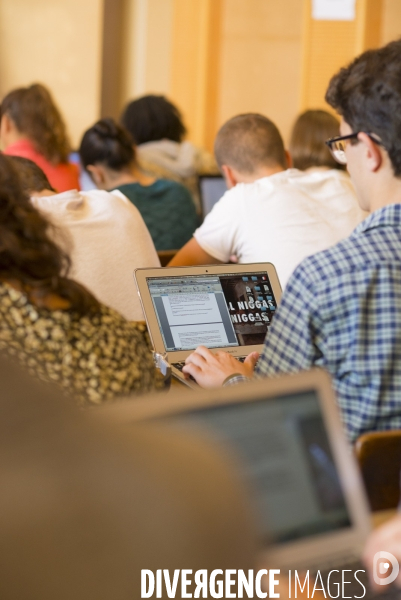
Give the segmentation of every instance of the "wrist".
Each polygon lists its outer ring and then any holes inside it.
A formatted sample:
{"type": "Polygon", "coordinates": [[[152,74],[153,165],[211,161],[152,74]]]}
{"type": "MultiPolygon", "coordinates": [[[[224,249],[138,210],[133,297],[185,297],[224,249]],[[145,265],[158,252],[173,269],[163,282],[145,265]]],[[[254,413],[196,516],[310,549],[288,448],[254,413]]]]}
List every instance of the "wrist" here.
{"type": "Polygon", "coordinates": [[[241,373],[237,372],[237,373],[230,374],[230,375],[226,377],[222,384],[222,386],[224,386],[232,379],[236,377],[243,377],[245,376],[241,373]]]}

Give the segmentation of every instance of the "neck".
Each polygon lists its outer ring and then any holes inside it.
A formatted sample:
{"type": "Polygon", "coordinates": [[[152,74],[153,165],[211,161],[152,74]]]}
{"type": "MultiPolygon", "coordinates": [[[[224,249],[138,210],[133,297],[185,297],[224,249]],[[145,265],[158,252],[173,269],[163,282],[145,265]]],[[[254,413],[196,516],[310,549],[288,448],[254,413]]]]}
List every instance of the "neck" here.
{"type": "Polygon", "coordinates": [[[365,202],[370,212],[373,212],[388,205],[401,203],[401,178],[395,177],[391,165],[388,169],[384,169],[374,177],[367,178],[367,181],[363,191],[366,191],[365,202]]]}
{"type": "Polygon", "coordinates": [[[370,203],[370,212],[373,212],[379,209],[389,205],[394,204],[401,203],[401,180],[397,181],[394,177],[394,181],[392,185],[388,185],[385,191],[382,187],[379,193],[374,195],[370,203]]]}
{"type": "Polygon", "coordinates": [[[108,175],[107,188],[110,189],[124,185],[133,183],[137,183],[144,186],[149,186],[155,182],[155,178],[147,176],[140,170],[138,166],[134,164],[126,171],[108,171],[108,175]]]}
{"type": "Polygon", "coordinates": [[[45,190],[38,191],[34,191],[29,193],[30,197],[41,197],[52,196],[57,195],[57,192],[54,192],[50,190],[44,189],[45,190]]]}
{"type": "Polygon", "coordinates": [[[264,166],[257,169],[251,174],[246,174],[237,172],[237,183],[252,183],[258,180],[275,174],[284,171],[283,167],[279,165],[273,166],[264,166]]]}
{"type": "Polygon", "coordinates": [[[20,141],[25,140],[29,140],[29,138],[25,135],[17,130],[18,129],[12,129],[14,130],[10,130],[7,134],[3,136],[2,142],[2,146],[5,151],[9,146],[10,146],[20,141]]]}

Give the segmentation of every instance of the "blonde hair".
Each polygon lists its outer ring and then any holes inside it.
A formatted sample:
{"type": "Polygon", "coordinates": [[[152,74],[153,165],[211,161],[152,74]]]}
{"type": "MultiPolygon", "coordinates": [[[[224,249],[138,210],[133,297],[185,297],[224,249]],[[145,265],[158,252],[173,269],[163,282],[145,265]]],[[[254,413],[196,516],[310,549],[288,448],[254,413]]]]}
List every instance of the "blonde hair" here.
{"type": "Polygon", "coordinates": [[[6,115],[13,121],[19,132],[27,136],[34,145],[35,149],[54,165],[67,162],[71,147],[64,121],[48,89],[41,84],[34,84],[28,87],[15,89],[5,96],[1,105],[1,114],[6,115]]]}

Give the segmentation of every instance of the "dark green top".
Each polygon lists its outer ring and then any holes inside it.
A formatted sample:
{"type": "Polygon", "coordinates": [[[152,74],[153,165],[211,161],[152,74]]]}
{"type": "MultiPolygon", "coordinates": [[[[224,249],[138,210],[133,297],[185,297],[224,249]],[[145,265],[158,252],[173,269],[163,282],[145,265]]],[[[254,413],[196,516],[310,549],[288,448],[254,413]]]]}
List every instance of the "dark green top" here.
{"type": "Polygon", "coordinates": [[[139,210],[150,233],[157,250],[179,249],[190,239],[198,225],[198,219],[194,203],[190,193],[184,186],[176,182],[164,179],[159,179],[150,186],[143,186],[138,183],[125,184],[117,187],[139,210]]]}

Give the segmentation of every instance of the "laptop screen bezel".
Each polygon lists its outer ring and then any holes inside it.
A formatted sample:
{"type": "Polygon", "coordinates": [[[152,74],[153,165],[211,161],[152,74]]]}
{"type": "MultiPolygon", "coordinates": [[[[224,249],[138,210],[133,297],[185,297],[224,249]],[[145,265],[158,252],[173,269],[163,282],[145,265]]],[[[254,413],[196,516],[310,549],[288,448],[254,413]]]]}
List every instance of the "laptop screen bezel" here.
{"type": "MultiPolygon", "coordinates": [[[[282,293],[281,288],[275,267],[270,263],[254,263],[250,264],[236,264],[210,265],[194,267],[168,267],[153,269],[136,269],[134,274],[138,292],[154,350],[159,353],[167,352],[170,362],[179,362],[184,360],[193,350],[167,351],[159,325],[154,306],[147,281],[150,278],[166,278],[195,276],[232,275],[259,273],[266,273],[269,279],[276,304],[279,305],[282,293]]],[[[210,350],[214,352],[222,350],[236,356],[243,356],[255,351],[260,351],[262,344],[254,345],[227,347],[217,347],[210,350]]]]}
{"type": "Polygon", "coordinates": [[[356,553],[361,550],[371,527],[368,505],[361,477],[351,447],[346,440],[330,378],[322,369],[313,369],[297,374],[280,376],[272,379],[255,381],[248,384],[214,390],[193,392],[175,391],[162,398],[155,396],[102,408],[103,415],[117,422],[127,424],[142,421],[163,421],[163,417],[183,416],[199,409],[210,406],[258,401],[296,393],[315,391],[318,399],[333,456],[340,479],[351,523],[350,527],[284,543],[277,543],[262,549],[260,557],[261,565],[269,564],[273,568],[289,568],[302,569],[320,565],[323,570],[327,562],[356,553]]]}

